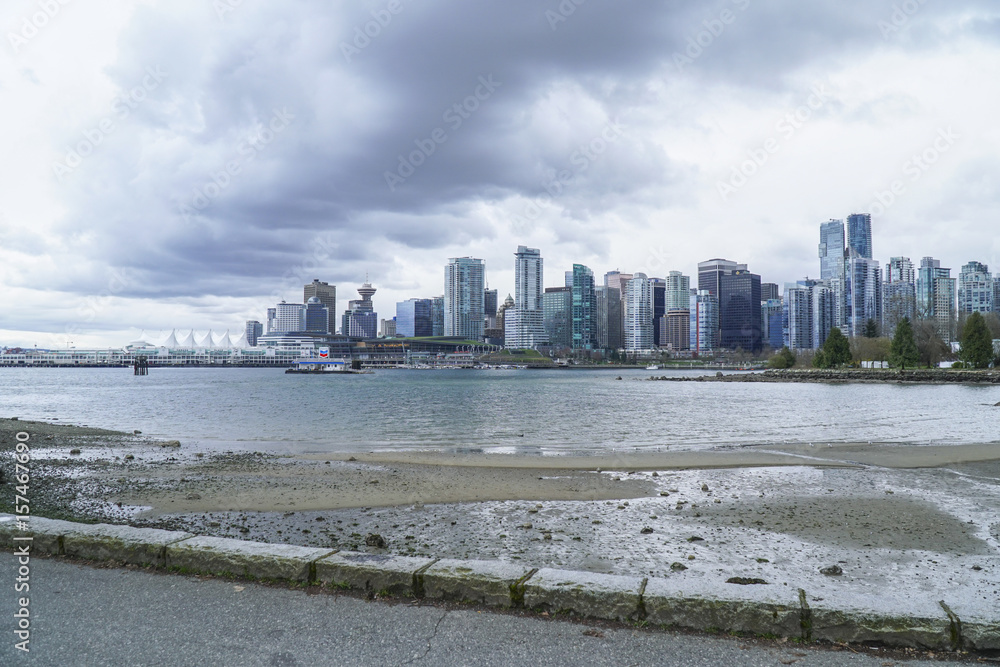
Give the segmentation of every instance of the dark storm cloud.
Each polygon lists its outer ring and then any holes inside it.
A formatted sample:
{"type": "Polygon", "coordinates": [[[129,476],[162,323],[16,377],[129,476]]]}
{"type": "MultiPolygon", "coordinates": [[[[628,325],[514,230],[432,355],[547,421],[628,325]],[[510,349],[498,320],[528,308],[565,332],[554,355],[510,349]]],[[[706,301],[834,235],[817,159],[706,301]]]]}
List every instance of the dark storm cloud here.
{"type": "MultiPolygon", "coordinates": [[[[120,39],[118,60],[108,73],[129,104],[108,110],[120,128],[61,183],[70,214],[62,228],[82,256],[107,265],[133,268],[139,277],[123,296],[249,295],[265,291],[318,243],[324,246],[323,278],[357,282],[360,262],[391,262],[394,244],[434,256],[435,248],[494,237],[498,231],[473,213],[480,202],[555,195],[553,231],[561,239],[586,230],[592,250],[601,248],[605,225],[596,218],[627,203],[652,206],[684,200],[692,168],[675,162],[649,136],[648,106],[662,103],[648,88],[684,80],[729,86],[747,96],[785,91],[787,76],[807,63],[852,56],[887,46],[878,23],[892,20],[894,2],[793,3],[761,0],[690,3],[571,2],[419,3],[404,0],[387,20],[388,3],[299,2],[276,6],[246,2],[219,17],[209,4],[140,7],[120,39]],[[128,97],[148,76],[149,68],[161,68],[166,77],[140,101],[128,97]],[[580,152],[618,125],[622,129],[593,160],[580,152]],[[562,172],[567,178],[554,194],[551,184],[562,172]]],[[[924,4],[898,28],[906,31],[950,10],[924,4]]],[[[86,292],[95,286],[77,276],[56,288],[86,292]]],[[[674,101],[678,106],[701,104],[694,98],[674,101]]],[[[995,36],[995,23],[981,28],[995,36]]]]}

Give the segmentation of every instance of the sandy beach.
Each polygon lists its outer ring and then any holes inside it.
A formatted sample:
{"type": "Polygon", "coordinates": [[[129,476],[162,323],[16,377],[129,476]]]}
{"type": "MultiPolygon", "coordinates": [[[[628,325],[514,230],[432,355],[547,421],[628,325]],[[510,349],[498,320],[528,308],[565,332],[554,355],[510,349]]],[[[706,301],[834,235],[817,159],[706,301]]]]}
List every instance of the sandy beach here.
{"type": "MultiPolygon", "coordinates": [[[[8,451],[18,430],[31,434],[33,508],[38,515],[78,520],[122,522],[253,540],[436,557],[496,559],[599,572],[698,577],[750,576],[789,586],[836,562],[852,580],[895,589],[952,581],[975,602],[1000,605],[1000,444],[916,446],[887,443],[769,445],[655,452],[618,452],[600,456],[537,456],[387,452],[338,456],[278,456],[261,452],[220,454],[100,429],[0,420],[0,444],[8,451]],[[388,543],[384,549],[365,544],[366,535],[378,534],[388,543]]],[[[7,481],[12,473],[9,457],[2,464],[7,481]]]]}

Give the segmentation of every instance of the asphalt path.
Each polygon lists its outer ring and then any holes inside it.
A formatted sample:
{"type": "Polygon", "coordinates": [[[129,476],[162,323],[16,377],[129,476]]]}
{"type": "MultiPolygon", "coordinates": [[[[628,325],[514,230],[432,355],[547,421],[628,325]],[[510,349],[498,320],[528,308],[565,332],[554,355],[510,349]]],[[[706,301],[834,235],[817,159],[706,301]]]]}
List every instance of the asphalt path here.
{"type": "Polygon", "coordinates": [[[887,667],[891,665],[940,665],[951,657],[840,647],[806,647],[793,643],[688,634],[601,623],[588,623],[454,605],[365,600],[347,595],[132,569],[94,567],[57,558],[30,558],[27,592],[15,592],[19,564],[11,553],[1,553],[0,562],[0,665],[160,665],[438,665],[676,665],[681,666],[770,665],[887,667]],[[28,653],[16,649],[19,598],[27,596],[30,617],[28,653]]]}

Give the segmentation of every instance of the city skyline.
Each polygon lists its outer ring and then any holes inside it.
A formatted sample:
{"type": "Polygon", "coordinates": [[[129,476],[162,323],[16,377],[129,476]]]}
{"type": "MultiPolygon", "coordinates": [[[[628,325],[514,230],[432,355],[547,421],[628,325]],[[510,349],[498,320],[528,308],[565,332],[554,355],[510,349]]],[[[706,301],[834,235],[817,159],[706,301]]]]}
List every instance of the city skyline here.
{"type": "Polygon", "coordinates": [[[584,264],[598,275],[611,269],[662,277],[671,269],[690,275],[702,257],[733,257],[767,281],[779,283],[815,276],[816,223],[870,212],[875,257],[933,255],[956,272],[970,260],[1000,267],[1000,239],[994,234],[1000,147],[990,102],[1000,53],[994,6],[981,0],[915,4],[909,13],[896,1],[806,3],[731,0],[642,8],[606,3],[402,4],[336,5],[308,1],[290,6],[155,1],[66,5],[40,28],[29,23],[40,7],[33,0],[11,0],[0,12],[6,36],[0,82],[11,101],[0,113],[9,131],[0,142],[0,342],[48,347],[113,345],[143,328],[163,332],[175,326],[235,330],[281,300],[295,301],[315,276],[353,294],[366,272],[379,289],[373,308],[383,314],[414,294],[439,294],[440,258],[473,256],[485,259],[489,284],[503,296],[514,292],[508,253],[518,245],[543,249],[553,276],[584,264]]]}

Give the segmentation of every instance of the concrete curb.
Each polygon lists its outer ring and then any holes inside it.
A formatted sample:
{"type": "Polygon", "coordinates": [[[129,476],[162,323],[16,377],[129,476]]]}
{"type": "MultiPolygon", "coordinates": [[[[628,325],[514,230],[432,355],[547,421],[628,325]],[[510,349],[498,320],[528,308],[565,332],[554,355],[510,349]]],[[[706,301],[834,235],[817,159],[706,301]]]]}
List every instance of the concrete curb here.
{"type": "Polygon", "coordinates": [[[11,551],[30,544],[30,552],[98,560],[113,560],[207,574],[316,584],[370,594],[472,602],[489,606],[572,614],[595,619],[643,622],[659,626],[728,633],[746,633],[815,641],[876,643],[887,646],[941,650],[1000,651],[1000,617],[993,617],[993,610],[973,609],[883,592],[860,602],[847,594],[827,590],[812,602],[804,589],[736,585],[678,576],[654,579],[529,567],[495,561],[419,558],[253,542],[170,531],[103,524],[93,525],[31,517],[27,531],[18,528],[15,515],[0,514],[0,547],[11,551]]]}

